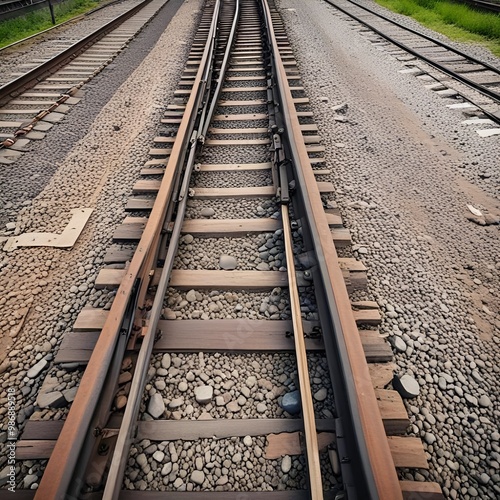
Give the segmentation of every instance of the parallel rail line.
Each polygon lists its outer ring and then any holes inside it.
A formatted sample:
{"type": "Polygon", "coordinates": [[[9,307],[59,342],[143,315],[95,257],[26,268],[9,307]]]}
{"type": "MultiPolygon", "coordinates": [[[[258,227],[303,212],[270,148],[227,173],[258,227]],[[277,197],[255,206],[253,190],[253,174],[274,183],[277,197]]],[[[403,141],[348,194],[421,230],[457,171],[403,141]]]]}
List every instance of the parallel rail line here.
{"type": "Polygon", "coordinates": [[[77,104],[82,96],[80,89],[89,81],[98,74],[125,48],[127,44],[169,0],[144,0],[87,36],[58,53],[53,57],[41,63],[37,60],[24,66],[36,66],[30,70],[23,69],[15,79],[0,87],[0,164],[11,164],[25,152],[30,141],[43,139],[49,129],[69,112],[72,105],[77,104]]]}
{"type": "MultiPolygon", "coordinates": [[[[123,481],[131,444],[137,439],[172,440],[186,436],[246,436],[301,430],[304,434],[308,490],[244,492],[250,498],[298,498],[401,499],[424,492],[440,499],[439,487],[433,483],[400,482],[395,467],[428,467],[421,443],[413,438],[400,437],[408,423],[400,397],[392,391],[375,393],[366,360],[367,354],[362,338],[366,334],[379,349],[373,359],[390,360],[375,331],[359,333],[359,324],[379,321],[372,304],[350,302],[347,288],[355,285],[334,247],[347,243],[338,213],[325,208],[325,195],[333,190],[332,184],[315,179],[325,173],[323,151],[306,97],[301,97],[300,76],[278,12],[265,0],[217,0],[206,5],[174,103],[168,105],[162,122],[170,132],[156,138],[141,179],[134,188],[134,195],[155,194],[154,199],[133,195],[127,204],[133,214],[116,231],[114,241],[138,242],[133,254],[117,246],[104,261],[114,265],[102,269],[94,286],[118,290],[110,310],[83,310],[73,329],[85,332],[85,350],[70,347],[77,335],[69,334],[54,362],[75,361],[87,365],[65,423],[33,422],[41,436],[27,428],[18,448],[21,458],[50,458],[34,498],[42,500],[81,496],[90,492],[92,498],[145,498],[153,492],[122,491],[123,481]],[[302,409],[301,419],[242,419],[203,421],[161,419],[153,423],[138,420],[152,352],[170,351],[188,352],[215,351],[295,352],[302,409]],[[180,290],[288,290],[289,306],[283,310],[289,319],[266,320],[226,319],[204,321],[161,319],[168,287],[180,290]],[[173,268],[183,233],[199,237],[242,236],[279,230],[283,237],[283,263],[278,270],[186,270],[173,268]],[[184,219],[188,201],[219,196],[240,201],[242,197],[275,199],[282,218],[184,219]],[[329,409],[332,419],[318,418],[313,402],[306,351],[325,351],[336,406],[329,409]],[[244,187],[200,187],[192,182],[197,173],[224,172],[231,176],[237,171],[269,173],[269,184],[244,187]],[[336,488],[325,490],[317,433],[323,430],[334,431],[338,464],[336,488]],[[132,354],[134,361],[124,412],[116,411],[115,402],[121,372],[125,357],[132,354]],[[301,310],[301,287],[314,289],[318,320],[304,321],[301,310]],[[230,147],[234,163],[210,163],[211,151],[230,147]],[[255,163],[265,148],[267,161],[255,163]],[[390,407],[389,413],[380,402],[381,397],[390,407]],[[116,263],[130,263],[117,270],[116,263]],[[50,441],[40,442],[50,434],[50,441]]],[[[243,492],[171,492],[170,498],[235,498],[243,492]]],[[[357,263],[346,264],[355,270],[357,263]]]]}
{"type": "Polygon", "coordinates": [[[0,88],[0,105],[4,104],[24,91],[32,87],[48,76],[54,73],[60,68],[93,45],[98,41],[125,21],[134,15],[147,5],[152,0],[145,0],[123,14],[117,17],[61,52],[52,58],[13,80],[0,88]]]}
{"type": "Polygon", "coordinates": [[[484,61],[479,60],[441,41],[406,26],[382,14],[352,0],[324,0],[330,5],[358,22],[396,46],[424,61],[431,66],[448,75],[492,100],[491,104],[487,105],[475,104],[491,119],[500,124],[500,69],[484,61]]]}

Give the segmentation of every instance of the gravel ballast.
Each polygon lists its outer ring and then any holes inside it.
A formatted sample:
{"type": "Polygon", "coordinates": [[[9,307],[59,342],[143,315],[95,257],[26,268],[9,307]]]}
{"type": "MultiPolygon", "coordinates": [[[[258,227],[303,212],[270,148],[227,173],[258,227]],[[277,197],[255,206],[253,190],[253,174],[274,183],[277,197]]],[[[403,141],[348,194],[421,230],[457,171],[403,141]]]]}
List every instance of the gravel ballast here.
{"type": "MultiPolygon", "coordinates": [[[[0,368],[2,375],[0,398],[7,398],[7,388],[14,388],[19,432],[23,429],[25,420],[37,410],[35,399],[48,374],[57,377],[62,392],[75,387],[80,373],[71,365],[52,371],[54,353],[64,334],[70,331],[81,308],[86,305],[103,307],[111,301],[114,293],[104,290],[94,291],[93,285],[114,230],[124,217],[124,206],[142,167],[148,159],[148,152],[157,131],[165,104],[172,97],[188,54],[188,47],[183,40],[191,39],[199,17],[201,2],[197,0],[179,1],[173,0],[130,45],[129,49],[122,54],[85,88],[85,97],[43,141],[34,145],[33,150],[21,157],[1,185],[1,198],[6,201],[2,213],[25,230],[59,230],[66,220],[64,214],[77,207],[90,207],[95,210],[76,244],[70,251],[51,248],[21,248],[11,253],[0,252],[0,289],[7,291],[0,298],[0,329],[2,333],[2,351],[5,355],[0,368]],[[141,92],[147,86],[148,93],[141,92]]],[[[17,488],[36,488],[44,462],[27,461],[16,464],[17,488]],[[28,484],[23,479],[29,476],[28,484]]],[[[5,485],[7,453],[5,449],[6,432],[1,432],[0,482],[5,485]]],[[[51,410],[37,416],[44,419],[55,413],[51,410]]],[[[6,415],[7,405],[2,405],[0,415],[6,415]]],[[[1,430],[6,431],[7,422],[4,417],[1,430]]]]}
{"type": "MultiPolygon", "coordinates": [[[[420,396],[407,401],[412,433],[422,438],[430,459],[430,471],[403,471],[403,477],[438,481],[447,498],[497,498],[500,492],[498,426],[499,409],[498,388],[499,323],[497,318],[499,283],[498,229],[494,226],[479,226],[468,220],[467,204],[498,214],[498,199],[494,198],[497,181],[494,175],[483,178],[481,173],[498,171],[498,139],[481,139],[470,126],[460,123],[468,117],[445,106],[453,101],[436,96],[414,77],[399,73],[405,65],[370,43],[345,17],[318,0],[305,3],[294,0],[278,0],[278,6],[284,19],[327,152],[327,161],[336,190],[336,200],[356,245],[354,254],[366,264],[370,273],[367,298],[377,300],[385,315],[381,329],[398,348],[395,355],[398,376],[411,375],[420,385],[420,396]]],[[[477,55],[485,54],[483,49],[470,48],[477,55]]]]}

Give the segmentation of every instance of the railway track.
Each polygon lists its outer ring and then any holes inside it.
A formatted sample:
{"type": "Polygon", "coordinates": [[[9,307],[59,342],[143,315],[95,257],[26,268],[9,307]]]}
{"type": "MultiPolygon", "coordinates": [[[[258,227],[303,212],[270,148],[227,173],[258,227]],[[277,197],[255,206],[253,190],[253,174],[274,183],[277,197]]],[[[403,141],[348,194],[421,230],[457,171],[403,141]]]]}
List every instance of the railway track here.
{"type": "Polygon", "coordinates": [[[129,42],[158,11],[167,2],[164,0],[144,0],[78,41],[62,40],[54,44],[53,55],[47,59],[36,59],[22,66],[12,80],[0,87],[0,164],[12,164],[29,146],[30,141],[43,139],[48,131],[68,113],[73,105],[79,102],[82,95],[81,88],[108,65],[126,46],[129,42]]]}
{"type": "MultiPolygon", "coordinates": [[[[479,60],[439,40],[412,29],[366,6],[352,0],[325,0],[333,7],[369,29],[368,35],[376,34],[373,43],[391,43],[403,50],[404,54],[395,53],[409,68],[402,71],[421,77],[429,88],[441,96],[454,99],[454,103],[448,106],[459,109],[475,108],[483,114],[482,118],[490,120],[492,124],[500,124],[500,69],[484,61],[479,60]]],[[[478,134],[488,136],[488,130],[481,130],[478,134]]],[[[497,127],[492,130],[491,134],[496,133],[497,127]]]]}
{"type": "Polygon", "coordinates": [[[424,492],[430,498],[441,498],[437,484],[399,481],[396,468],[428,467],[420,440],[401,436],[409,422],[398,393],[383,389],[393,378],[391,366],[365,364],[390,360],[391,350],[375,329],[359,329],[381,321],[374,303],[350,301],[348,293],[363,285],[364,267],[350,259],[338,259],[336,248],[350,243],[332,199],[333,185],[320,180],[324,170],[320,139],[279,14],[265,1],[252,0],[208,2],[175,98],[165,109],[162,134],[157,138],[126,207],[130,214],[117,229],[94,287],[117,290],[111,309],[83,308],[71,334],[65,338],[54,362],[63,368],[68,362],[86,366],[78,391],[65,421],[29,421],[17,446],[18,460],[49,459],[35,497],[43,499],[89,494],[93,498],[146,498],[151,485],[183,498],[235,498],[242,494],[256,498],[411,498],[424,492]],[[250,488],[244,477],[230,474],[224,462],[219,467],[210,452],[218,440],[227,461],[254,463],[256,487],[250,488]],[[205,245],[214,247],[219,258],[212,261],[194,257],[205,245]],[[258,443],[265,447],[264,455],[251,456],[258,443]]]}

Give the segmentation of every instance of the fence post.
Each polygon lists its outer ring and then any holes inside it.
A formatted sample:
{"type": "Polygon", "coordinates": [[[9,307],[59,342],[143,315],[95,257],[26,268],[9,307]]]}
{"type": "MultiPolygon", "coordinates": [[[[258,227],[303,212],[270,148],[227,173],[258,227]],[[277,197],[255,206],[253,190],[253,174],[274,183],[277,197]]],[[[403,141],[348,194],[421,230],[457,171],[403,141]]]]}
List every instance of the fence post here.
{"type": "Polygon", "coordinates": [[[48,2],[49,7],[52,21],[52,24],[55,25],[56,23],[54,13],[53,6],[51,0],[47,0],[48,2]]]}

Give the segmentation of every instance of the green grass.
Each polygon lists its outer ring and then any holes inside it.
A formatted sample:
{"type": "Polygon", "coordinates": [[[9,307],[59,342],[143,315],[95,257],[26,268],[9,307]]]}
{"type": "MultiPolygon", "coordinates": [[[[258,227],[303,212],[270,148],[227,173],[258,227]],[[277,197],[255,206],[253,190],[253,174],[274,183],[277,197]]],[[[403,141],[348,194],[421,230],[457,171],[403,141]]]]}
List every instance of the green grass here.
{"type": "Polygon", "coordinates": [[[473,42],[481,44],[490,49],[495,55],[500,56],[500,15],[475,10],[469,6],[445,0],[374,0],[379,4],[393,11],[413,18],[428,28],[441,33],[453,40],[464,42],[473,42]]]}
{"type": "MultiPolygon", "coordinates": [[[[53,26],[51,19],[49,8],[46,7],[27,14],[26,16],[19,17],[0,22],[0,48],[5,46],[53,26]]],[[[68,0],[61,3],[54,5],[54,12],[57,25],[58,24],[90,10],[98,6],[100,0],[68,0]]]]}

